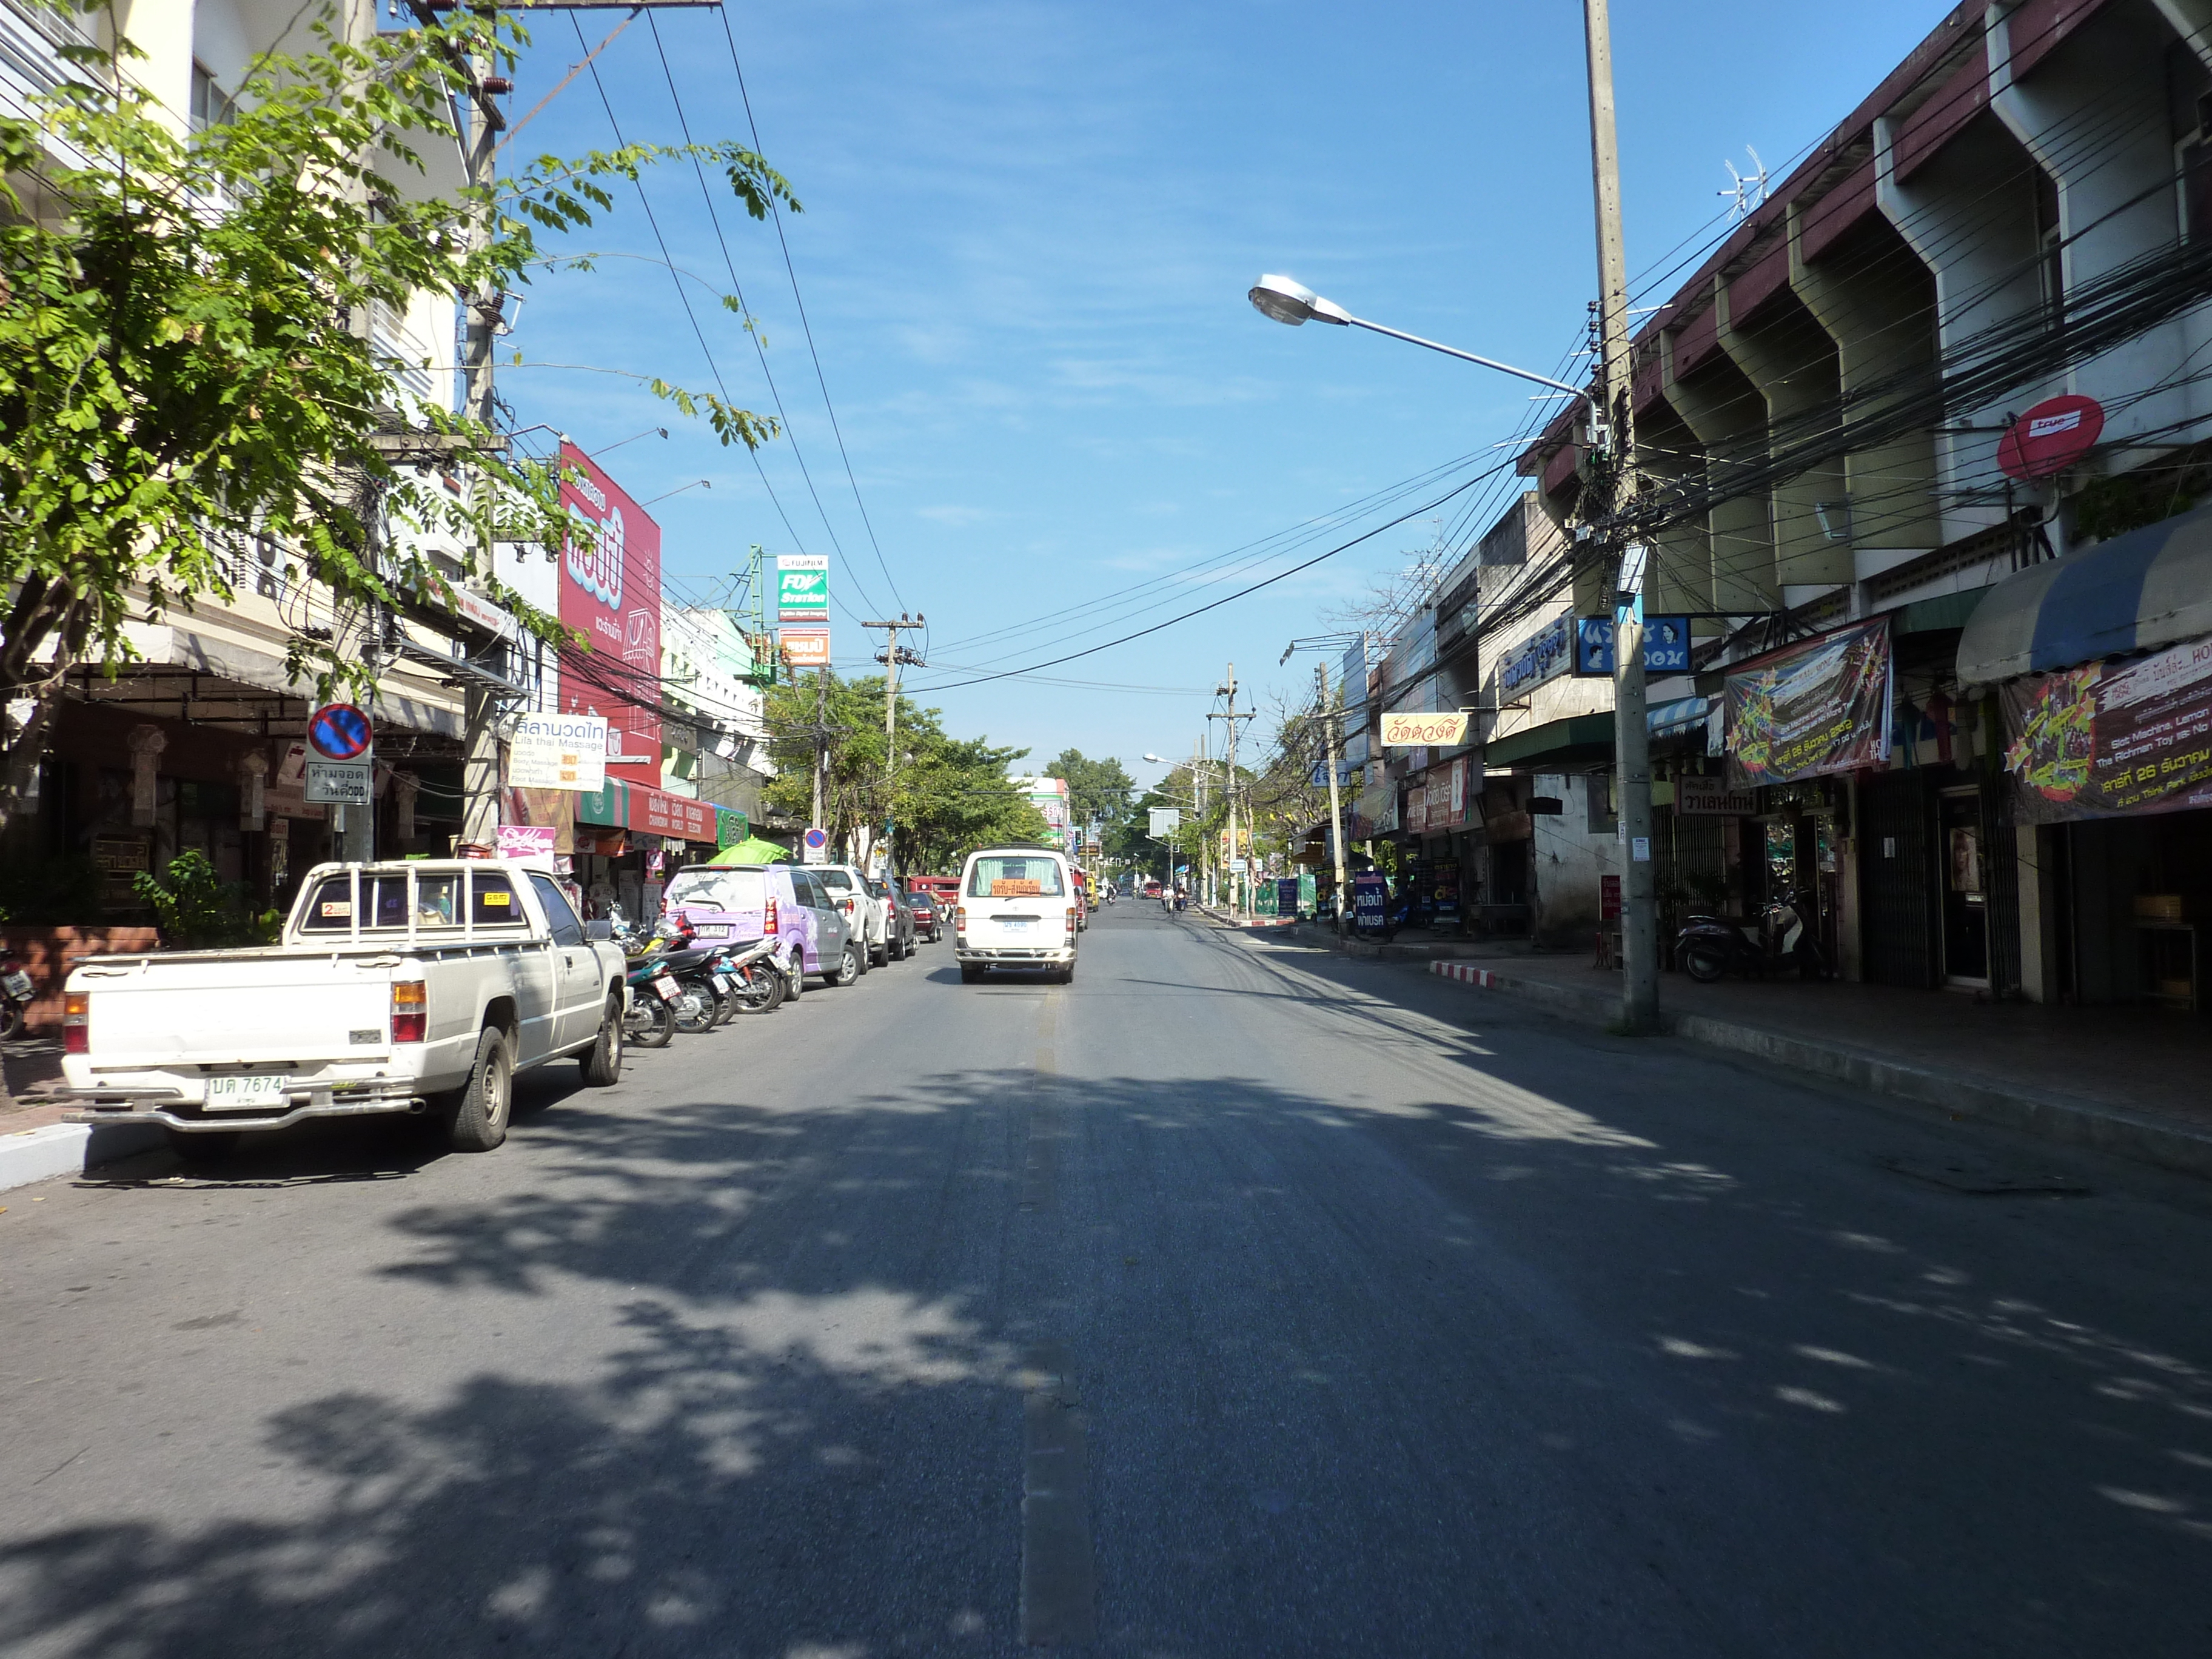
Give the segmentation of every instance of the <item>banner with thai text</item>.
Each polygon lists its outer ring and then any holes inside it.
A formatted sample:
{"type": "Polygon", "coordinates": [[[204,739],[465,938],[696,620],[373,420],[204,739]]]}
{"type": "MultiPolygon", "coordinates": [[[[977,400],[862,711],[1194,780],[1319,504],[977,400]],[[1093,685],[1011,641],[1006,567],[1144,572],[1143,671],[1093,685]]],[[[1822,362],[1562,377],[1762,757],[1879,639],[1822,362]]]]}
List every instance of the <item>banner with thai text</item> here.
{"type": "Polygon", "coordinates": [[[2023,678],[2001,687],[2007,742],[2004,764],[2014,779],[2017,819],[2028,823],[2168,811],[2212,805],[2212,636],[2203,636],[2143,658],[2023,678]]]}

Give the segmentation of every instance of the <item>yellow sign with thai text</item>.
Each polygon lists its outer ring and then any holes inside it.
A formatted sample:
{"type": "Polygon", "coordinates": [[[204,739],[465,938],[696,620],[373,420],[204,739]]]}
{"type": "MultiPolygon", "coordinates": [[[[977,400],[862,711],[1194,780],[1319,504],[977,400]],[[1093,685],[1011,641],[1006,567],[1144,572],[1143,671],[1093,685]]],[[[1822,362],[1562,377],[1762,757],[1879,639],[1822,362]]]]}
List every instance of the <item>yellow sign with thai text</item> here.
{"type": "Polygon", "coordinates": [[[1383,714],[1381,741],[1385,747],[1433,746],[1451,748],[1463,744],[1469,717],[1466,713],[1395,713],[1383,714]]]}

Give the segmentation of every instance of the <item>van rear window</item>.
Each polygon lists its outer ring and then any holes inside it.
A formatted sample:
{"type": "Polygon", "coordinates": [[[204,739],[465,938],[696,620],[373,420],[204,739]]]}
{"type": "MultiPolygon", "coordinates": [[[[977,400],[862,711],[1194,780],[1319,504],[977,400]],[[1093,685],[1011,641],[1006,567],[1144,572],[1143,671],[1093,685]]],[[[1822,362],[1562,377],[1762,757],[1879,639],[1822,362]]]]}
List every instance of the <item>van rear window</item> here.
{"type": "Polygon", "coordinates": [[[1059,896],[1062,895],[1060,867],[1056,860],[1045,856],[994,855],[977,858],[972,865],[967,892],[969,897],[992,897],[1059,896]]]}

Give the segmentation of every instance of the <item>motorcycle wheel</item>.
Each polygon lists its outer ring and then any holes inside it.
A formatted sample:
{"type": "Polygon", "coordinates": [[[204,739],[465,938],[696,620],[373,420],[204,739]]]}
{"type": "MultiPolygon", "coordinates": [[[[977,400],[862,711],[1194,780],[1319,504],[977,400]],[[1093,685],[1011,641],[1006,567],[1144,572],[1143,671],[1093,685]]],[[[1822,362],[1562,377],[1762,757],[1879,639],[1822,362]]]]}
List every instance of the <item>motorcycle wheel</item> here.
{"type": "Polygon", "coordinates": [[[700,1034],[713,1029],[718,1020],[712,989],[696,983],[679,981],[678,994],[671,1009],[676,1029],[688,1034],[700,1034]]]}
{"type": "Polygon", "coordinates": [[[780,1006],[784,998],[785,982],[781,973],[771,968],[762,967],[750,978],[741,981],[738,992],[732,999],[736,1014],[750,1015],[769,1013],[780,1006]]]}
{"type": "Polygon", "coordinates": [[[739,988],[734,988],[728,992],[716,991],[714,994],[715,1025],[726,1024],[736,1015],[739,996],[739,988]]]}
{"type": "Polygon", "coordinates": [[[27,1025],[27,1010],[23,1005],[9,1001],[0,1005],[0,1042],[11,1041],[21,1035],[27,1025]]]}
{"type": "Polygon", "coordinates": [[[1723,957],[1711,950],[1694,946],[1685,953],[1684,966],[1690,977],[1700,982],[1708,983],[1717,982],[1723,977],[1725,964],[1723,957]]]}
{"type": "Polygon", "coordinates": [[[625,1023],[625,1035],[630,1045],[642,1048],[663,1048],[670,1044],[675,1031],[675,1023],[667,1006],[658,994],[648,991],[635,994],[625,1023]]]}

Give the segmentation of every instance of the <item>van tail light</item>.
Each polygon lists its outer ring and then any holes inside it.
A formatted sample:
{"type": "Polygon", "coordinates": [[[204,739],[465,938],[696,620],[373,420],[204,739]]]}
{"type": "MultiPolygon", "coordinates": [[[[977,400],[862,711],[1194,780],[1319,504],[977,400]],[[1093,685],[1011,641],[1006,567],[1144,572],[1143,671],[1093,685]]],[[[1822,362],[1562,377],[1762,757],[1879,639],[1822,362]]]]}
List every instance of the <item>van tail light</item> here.
{"type": "Polygon", "coordinates": [[[391,1009],[392,1041],[395,1043],[420,1043],[426,1040],[427,1011],[426,987],[423,981],[396,981],[392,985],[391,1009]]]}
{"type": "Polygon", "coordinates": [[[765,902],[763,919],[763,936],[775,937],[780,933],[779,901],[772,897],[765,902]]]}
{"type": "Polygon", "coordinates": [[[64,1053],[70,1054],[86,1054],[89,1053],[88,993],[69,992],[64,996],[64,1053]]]}
{"type": "Polygon", "coordinates": [[[1071,908],[1063,912],[1065,929],[1071,936],[1077,929],[1078,912],[1076,908],[1071,908]]]}
{"type": "Polygon", "coordinates": [[[957,932],[964,932],[967,925],[967,913],[964,906],[957,906],[953,911],[953,923],[957,932]]]}

